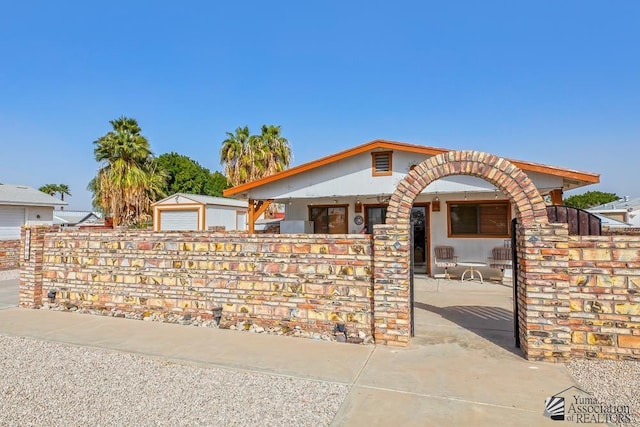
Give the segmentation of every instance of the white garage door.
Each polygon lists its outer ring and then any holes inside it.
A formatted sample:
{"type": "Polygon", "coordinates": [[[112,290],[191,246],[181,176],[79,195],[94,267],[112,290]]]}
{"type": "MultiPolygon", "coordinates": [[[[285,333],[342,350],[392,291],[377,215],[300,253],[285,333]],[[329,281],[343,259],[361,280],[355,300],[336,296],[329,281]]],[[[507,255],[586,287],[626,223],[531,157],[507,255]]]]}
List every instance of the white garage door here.
{"type": "Polygon", "coordinates": [[[170,211],[161,211],[161,230],[198,230],[198,210],[170,210],[170,211]]]}
{"type": "Polygon", "coordinates": [[[20,227],[24,224],[25,214],[24,208],[10,207],[0,207],[0,240],[14,240],[20,238],[20,227]]]}

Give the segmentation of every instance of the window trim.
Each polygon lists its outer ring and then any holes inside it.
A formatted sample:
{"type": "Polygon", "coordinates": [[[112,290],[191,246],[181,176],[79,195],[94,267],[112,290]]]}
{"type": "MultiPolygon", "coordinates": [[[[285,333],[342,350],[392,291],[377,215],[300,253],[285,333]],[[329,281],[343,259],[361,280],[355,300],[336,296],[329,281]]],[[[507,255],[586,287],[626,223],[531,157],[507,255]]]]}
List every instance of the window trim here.
{"type": "Polygon", "coordinates": [[[481,238],[485,239],[490,238],[501,239],[510,238],[511,234],[512,206],[511,202],[508,200],[468,200],[458,201],[452,200],[447,202],[447,236],[450,238],[481,238]],[[451,229],[451,205],[458,205],[463,204],[486,205],[507,205],[507,234],[452,234],[451,229]]]}
{"type": "MultiPolygon", "coordinates": [[[[312,222],[311,209],[316,208],[334,208],[341,207],[345,209],[345,219],[346,233],[335,233],[338,234],[349,234],[349,204],[314,204],[312,205],[307,205],[308,211],[308,220],[312,222]]],[[[315,223],[314,226],[314,234],[328,234],[326,233],[320,233],[315,230],[315,223]]],[[[327,233],[330,234],[332,233],[327,233]]]]}
{"type": "Polygon", "coordinates": [[[372,176],[388,176],[392,175],[393,169],[393,154],[392,156],[393,151],[375,151],[371,153],[372,157],[372,176]],[[388,156],[389,162],[389,171],[385,171],[379,172],[376,169],[376,157],[380,155],[384,155],[388,156]]]}

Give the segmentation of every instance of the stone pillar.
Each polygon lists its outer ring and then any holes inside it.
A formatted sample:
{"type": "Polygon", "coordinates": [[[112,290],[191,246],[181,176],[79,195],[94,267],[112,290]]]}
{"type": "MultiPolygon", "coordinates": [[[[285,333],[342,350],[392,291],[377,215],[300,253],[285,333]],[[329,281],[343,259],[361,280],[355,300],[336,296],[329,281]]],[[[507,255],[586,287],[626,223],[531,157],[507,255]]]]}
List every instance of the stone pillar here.
{"type": "Polygon", "coordinates": [[[39,308],[42,304],[42,286],[43,278],[42,274],[45,233],[57,229],[53,227],[40,225],[36,226],[23,226],[21,232],[21,241],[19,258],[20,262],[19,306],[26,308],[39,308]]]}
{"type": "Polygon", "coordinates": [[[517,236],[518,240],[518,291],[521,346],[526,358],[530,360],[541,360],[553,362],[563,362],[569,360],[571,353],[571,329],[569,324],[570,310],[569,276],[568,269],[569,258],[568,241],[568,224],[541,224],[535,223],[524,227],[520,224],[517,236]]]}
{"type": "Polygon", "coordinates": [[[374,288],[373,293],[374,337],[377,344],[404,346],[408,344],[410,336],[410,317],[411,311],[409,294],[410,290],[409,241],[409,230],[407,224],[399,224],[385,225],[374,225],[373,233],[374,243],[374,288]]]}

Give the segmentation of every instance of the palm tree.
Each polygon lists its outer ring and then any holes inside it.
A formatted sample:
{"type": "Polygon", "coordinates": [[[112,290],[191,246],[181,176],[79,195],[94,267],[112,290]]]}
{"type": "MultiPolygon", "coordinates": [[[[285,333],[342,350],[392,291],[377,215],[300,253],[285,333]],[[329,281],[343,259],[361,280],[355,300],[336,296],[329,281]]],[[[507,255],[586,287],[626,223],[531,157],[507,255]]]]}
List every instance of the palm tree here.
{"type": "Polygon", "coordinates": [[[94,152],[96,160],[102,164],[96,176],[89,184],[88,189],[94,192],[93,200],[95,205],[104,213],[113,217],[114,226],[139,224],[150,219],[150,204],[162,195],[160,189],[166,177],[157,167],[147,139],[141,135],[141,130],[136,120],[131,118],[123,117],[109,122],[114,129],[94,142],[94,152]]]}
{"type": "Polygon", "coordinates": [[[219,159],[224,166],[225,174],[233,187],[248,182],[282,171],[289,166],[291,159],[291,151],[287,139],[280,135],[280,126],[269,126],[263,125],[261,135],[250,135],[248,126],[236,128],[235,133],[227,132],[227,138],[223,141],[219,159]]]}
{"type": "Polygon", "coordinates": [[[220,160],[224,167],[225,174],[233,186],[246,182],[251,174],[251,169],[253,165],[253,161],[254,153],[251,152],[250,142],[251,138],[248,126],[236,128],[235,133],[227,132],[227,138],[223,142],[220,154],[220,160]]]}
{"type": "Polygon", "coordinates": [[[64,184],[58,184],[57,187],[56,192],[60,194],[60,197],[63,202],[64,200],[64,196],[66,195],[71,196],[70,189],[68,185],[64,184]]]}
{"type": "Polygon", "coordinates": [[[289,166],[291,159],[291,150],[287,139],[280,135],[281,126],[266,125],[262,125],[260,138],[262,142],[263,148],[262,152],[266,155],[264,169],[265,167],[264,176],[271,175],[285,170],[289,166]]]}
{"type": "Polygon", "coordinates": [[[58,185],[56,184],[47,184],[40,187],[39,190],[40,191],[47,194],[51,196],[55,195],[58,191],[58,185]]]}

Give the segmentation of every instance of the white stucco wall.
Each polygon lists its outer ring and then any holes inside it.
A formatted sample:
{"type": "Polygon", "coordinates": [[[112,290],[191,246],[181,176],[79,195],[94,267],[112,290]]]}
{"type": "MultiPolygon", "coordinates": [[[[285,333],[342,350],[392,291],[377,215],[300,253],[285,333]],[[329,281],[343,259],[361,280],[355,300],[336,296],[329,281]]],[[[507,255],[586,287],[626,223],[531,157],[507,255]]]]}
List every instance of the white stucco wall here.
{"type": "Polygon", "coordinates": [[[239,208],[220,206],[207,206],[206,211],[206,227],[215,226],[224,226],[226,230],[237,230],[237,211],[246,211],[239,208]]]}
{"type": "MultiPolygon", "coordinates": [[[[372,161],[370,152],[364,153],[284,179],[250,190],[247,198],[260,199],[274,198],[281,201],[298,198],[337,197],[383,194],[391,194],[409,171],[409,167],[425,160],[427,156],[411,153],[395,151],[393,155],[393,174],[388,176],[372,176],[372,161]]],[[[440,179],[428,185],[422,193],[447,192],[468,192],[488,190],[492,191],[494,187],[489,183],[481,179],[468,176],[459,175],[440,179]]],[[[562,178],[538,173],[530,172],[529,176],[540,190],[562,187],[562,178]]]]}
{"type": "Polygon", "coordinates": [[[26,213],[26,223],[33,225],[52,225],[53,223],[54,210],[53,207],[28,207],[25,209],[26,213]]]}

